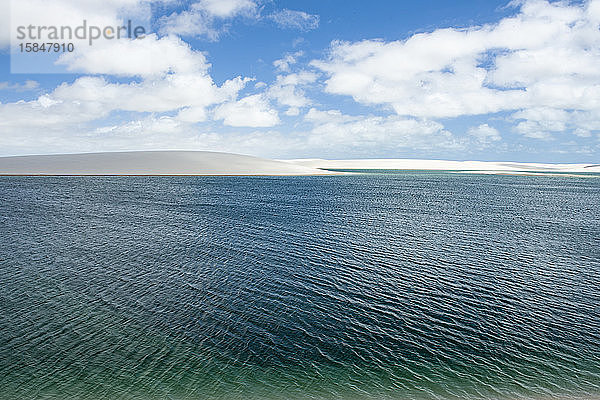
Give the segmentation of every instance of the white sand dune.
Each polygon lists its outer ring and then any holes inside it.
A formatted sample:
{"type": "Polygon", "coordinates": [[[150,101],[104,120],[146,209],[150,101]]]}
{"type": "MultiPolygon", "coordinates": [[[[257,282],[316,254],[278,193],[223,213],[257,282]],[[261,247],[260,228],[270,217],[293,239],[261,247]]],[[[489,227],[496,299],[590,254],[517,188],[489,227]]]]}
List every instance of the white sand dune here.
{"type": "Polygon", "coordinates": [[[600,173],[600,164],[551,164],[529,163],[398,159],[327,160],[317,159],[273,160],[235,154],[200,151],[141,151],[137,152],[120,152],[4,157],[0,157],[0,175],[326,175],[338,174],[327,169],[365,169],[431,170],[464,171],[483,173],[546,173],[550,172],[565,173],[591,172],[600,173]]]}
{"type": "Polygon", "coordinates": [[[139,152],[120,152],[56,155],[0,157],[0,175],[325,175],[334,173],[305,166],[254,157],[226,153],[195,151],[141,151],[139,152]]]}
{"type": "Polygon", "coordinates": [[[381,169],[414,170],[431,170],[464,171],[495,173],[505,173],[529,171],[530,172],[593,172],[600,173],[600,165],[596,164],[553,164],[531,163],[501,162],[461,161],[428,160],[408,159],[376,159],[342,160],[304,159],[298,159],[294,160],[281,160],[296,165],[314,168],[347,170],[354,169],[364,170],[381,169]]]}

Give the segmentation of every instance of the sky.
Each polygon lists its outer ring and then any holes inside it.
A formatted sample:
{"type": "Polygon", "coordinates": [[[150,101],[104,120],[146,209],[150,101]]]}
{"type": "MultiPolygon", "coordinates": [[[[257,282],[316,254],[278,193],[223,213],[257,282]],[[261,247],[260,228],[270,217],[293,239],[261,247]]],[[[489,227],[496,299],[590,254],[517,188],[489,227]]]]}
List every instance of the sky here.
{"type": "Polygon", "coordinates": [[[570,1],[423,0],[419,1],[213,0],[0,0],[0,156],[138,150],[212,150],[276,158],[414,158],[460,160],[599,163],[600,155],[600,0],[570,1]],[[26,53],[18,45],[36,41],[34,37],[18,38],[18,26],[80,26],[84,21],[101,29],[126,25],[128,20],[144,28],[144,36],[109,40],[61,39],[57,43],[73,43],[74,51],[26,53]]]}

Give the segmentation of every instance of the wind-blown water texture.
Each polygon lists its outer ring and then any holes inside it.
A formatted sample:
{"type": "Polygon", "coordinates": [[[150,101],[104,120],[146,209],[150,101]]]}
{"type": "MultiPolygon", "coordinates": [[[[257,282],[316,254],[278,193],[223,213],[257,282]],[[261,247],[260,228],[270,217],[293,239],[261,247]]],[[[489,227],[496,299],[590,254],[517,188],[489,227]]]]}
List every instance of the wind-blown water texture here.
{"type": "Polygon", "coordinates": [[[12,177],[0,179],[0,398],[5,399],[492,399],[600,398],[600,179],[405,173],[384,175],[267,178],[251,177],[12,177]]]}

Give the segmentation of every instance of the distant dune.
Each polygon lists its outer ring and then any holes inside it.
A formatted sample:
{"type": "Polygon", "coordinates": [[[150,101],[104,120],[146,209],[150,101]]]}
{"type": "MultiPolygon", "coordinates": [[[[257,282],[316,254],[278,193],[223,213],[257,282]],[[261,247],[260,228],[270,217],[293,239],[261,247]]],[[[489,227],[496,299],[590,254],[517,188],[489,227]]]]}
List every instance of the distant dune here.
{"type": "Polygon", "coordinates": [[[0,157],[0,175],[326,175],[339,174],[327,170],[369,170],[376,169],[464,171],[484,173],[545,173],[553,172],[560,173],[595,172],[600,174],[600,164],[555,164],[496,162],[401,159],[324,160],[320,159],[274,160],[226,153],[199,151],[140,151],[138,152],[118,152],[54,155],[0,157]]]}
{"type": "Polygon", "coordinates": [[[0,157],[0,175],[324,175],[333,173],[305,166],[254,157],[226,153],[195,151],[142,151],[135,152],[92,153],[82,154],[0,157]]]}
{"type": "Polygon", "coordinates": [[[555,172],[559,173],[572,172],[596,172],[600,173],[600,165],[584,164],[553,164],[531,163],[499,162],[464,161],[425,160],[411,159],[377,159],[343,160],[303,159],[285,160],[286,162],[302,166],[314,168],[349,170],[353,169],[364,170],[380,169],[415,170],[433,170],[464,171],[494,173],[541,172],[555,172]]]}

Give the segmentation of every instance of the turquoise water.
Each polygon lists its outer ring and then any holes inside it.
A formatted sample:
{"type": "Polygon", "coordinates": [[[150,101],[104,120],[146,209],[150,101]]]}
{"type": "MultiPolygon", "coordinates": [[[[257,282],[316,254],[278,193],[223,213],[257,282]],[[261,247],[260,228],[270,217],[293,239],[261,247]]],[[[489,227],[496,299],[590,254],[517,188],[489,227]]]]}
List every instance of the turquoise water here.
{"type": "MultiPolygon", "coordinates": [[[[395,169],[326,169],[330,171],[356,173],[373,175],[382,174],[389,175],[389,174],[412,175],[436,175],[449,173],[458,174],[466,174],[478,173],[482,175],[488,175],[487,171],[475,170],[417,170],[395,169]]],[[[501,175],[517,175],[522,174],[549,175],[563,175],[566,177],[573,175],[577,177],[589,177],[600,178],[600,173],[596,172],[574,172],[552,171],[535,171],[522,170],[518,171],[501,171],[496,174],[501,175]]]]}
{"type": "Polygon", "coordinates": [[[403,173],[321,177],[0,177],[0,399],[509,399],[600,398],[600,180],[580,178],[403,173]]]}

